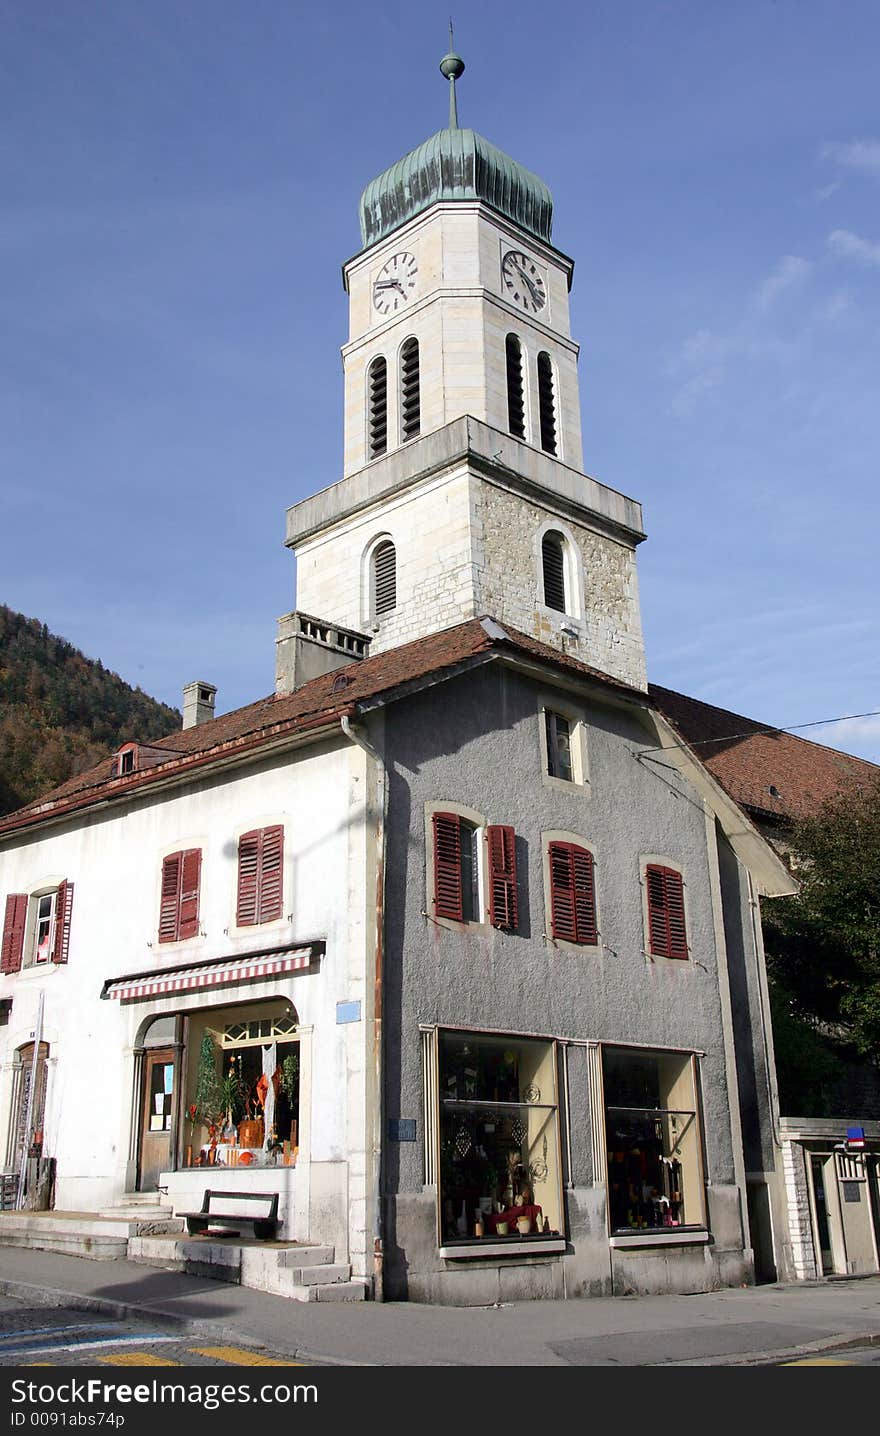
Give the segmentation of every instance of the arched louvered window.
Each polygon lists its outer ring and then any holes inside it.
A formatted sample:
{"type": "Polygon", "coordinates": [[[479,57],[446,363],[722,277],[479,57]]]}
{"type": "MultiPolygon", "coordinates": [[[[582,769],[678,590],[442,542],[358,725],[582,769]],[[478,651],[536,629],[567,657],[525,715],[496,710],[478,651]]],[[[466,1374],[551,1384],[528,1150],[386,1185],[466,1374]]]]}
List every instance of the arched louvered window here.
{"type": "Polygon", "coordinates": [[[387,365],[384,357],[380,356],[372,361],[368,371],[369,443],[369,457],[373,458],[383,455],[387,449],[388,411],[387,376],[387,365]]]}
{"type": "Polygon", "coordinates": [[[404,442],[419,435],[420,431],[420,381],[419,344],[417,339],[411,337],[403,345],[400,352],[400,386],[401,440],[404,442]]]}
{"type": "Polygon", "coordinates": [[[554,456],[557,452],[557,428],[553,370],[550,357],[545,351],[538,354],[537,365],[541,448],[554,456]]]}
{"type": "Polygon", "coordinates": [[[372,556],[372,605],[374,618],[378,618],[394,610],[396,606],[396,552],[394,544],[389,540],[385,540],[377,545],[372,556]]]}
{"type": "Polygon", "coordinates": [[[542,574],[544,603],[548,608],[564,613],[569,611],[566,592],[566,583],[565,540],[561,534],[551,530],[544,534],[542,541],[542,574]]]}
{"type": "Polygon", "coordinates": [[[525,411],[523,373],[522,346],[516,335],[508,334],[506,338],[506,361],[508,416],[509,432],[519,438],[525,438],[525,411]]]}

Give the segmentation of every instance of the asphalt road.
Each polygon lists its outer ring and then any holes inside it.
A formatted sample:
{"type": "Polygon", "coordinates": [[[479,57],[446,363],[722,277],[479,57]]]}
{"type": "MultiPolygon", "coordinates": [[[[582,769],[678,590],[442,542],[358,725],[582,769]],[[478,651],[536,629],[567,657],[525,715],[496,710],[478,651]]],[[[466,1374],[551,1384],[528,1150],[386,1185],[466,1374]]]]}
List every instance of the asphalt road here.
{"type": "Polygon", "coordinates": [[[67,1366],[150,1367],[159,1366],[212,1367],[302,1366],[306,1364],[262,1348],[213,1344],[209,1340],[185,1336],[160,1319],[143,1322],[120,1320],[63,1308],[34,1307],[7,1297],[0,1297],[0,1366],[67,1366]]]}

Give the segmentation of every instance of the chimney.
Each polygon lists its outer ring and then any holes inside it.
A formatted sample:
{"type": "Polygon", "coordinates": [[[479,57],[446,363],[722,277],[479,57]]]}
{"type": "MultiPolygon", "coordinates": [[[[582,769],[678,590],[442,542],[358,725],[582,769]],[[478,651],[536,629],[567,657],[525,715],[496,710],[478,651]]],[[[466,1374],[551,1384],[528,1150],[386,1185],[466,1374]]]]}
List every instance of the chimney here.
{"type": "Polygon", "coordinates": [[[193,681],[183,687],[183,729],[187,729],[213,719],[216,691],[216,686],[200,681],[193,681]]]}
{"type": "Polygon", "coordinates": [[[370,639],[356,630],[344,629],[334,622],[319,620],[296,611],[279,617],[276,644],[276,696],[284,696],[294,691],[310,680],[368,656],[370,639]]]}

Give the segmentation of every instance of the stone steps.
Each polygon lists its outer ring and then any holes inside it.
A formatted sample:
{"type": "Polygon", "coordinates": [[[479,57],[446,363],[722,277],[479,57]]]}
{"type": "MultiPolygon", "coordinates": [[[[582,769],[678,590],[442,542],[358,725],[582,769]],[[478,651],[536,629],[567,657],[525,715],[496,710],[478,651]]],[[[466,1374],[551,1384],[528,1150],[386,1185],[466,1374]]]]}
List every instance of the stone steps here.
{"type": "Polygon", "coordinates": [[[0,1245],[10,1245],[105,1260],[120,1259],[241,1285],[302,1301],[364,1301],[367,1297],[367,1282],[353,1277],[350,1264],[335,1261],[335,1247],[325,1244],[260,1242],[253,1239],[234,1241],[191,1236],[184,1232],[182,1220],[173,1217],[166,1208],[141,1202],[124,1204],[105,1213],[0,1212],[0,1245]]]}
{"type": "Polygon", "coordinates": [[[0,1244],[104,1260],[127,1257],[129,1237],[135,1234],[135,1224],[123,1218],[108,1218],[95,1214],[56,1214],[19,1211],[0,1213],[0,1244]]]}
{"type": "Polygon", "coordinates": [[[367,1290],[365,1281],[351,1280],[351,1264],[334,1262],[335,1252],[333,1246],[224,1241],[201,1237],[132,1234],[128,1243],[128,1259],[135,1262],[234,1283],[301,1301],[333,1300],[361,1301],[366,1299],[367,1290]]]}

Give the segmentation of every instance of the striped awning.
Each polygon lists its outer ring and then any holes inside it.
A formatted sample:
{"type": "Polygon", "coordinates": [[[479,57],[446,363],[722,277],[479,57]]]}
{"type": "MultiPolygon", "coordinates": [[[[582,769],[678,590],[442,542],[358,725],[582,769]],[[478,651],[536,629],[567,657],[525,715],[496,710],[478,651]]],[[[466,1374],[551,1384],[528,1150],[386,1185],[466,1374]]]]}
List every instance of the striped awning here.
{"type": "Polygon", "coordinates": [[[202,963],[196,966],[134,974],[105,982],[101,997],[122,1000],[135,1000],[250,982],[309,967],[319,954],[317,943],[306,947],[278,950],[202,963]]]}

